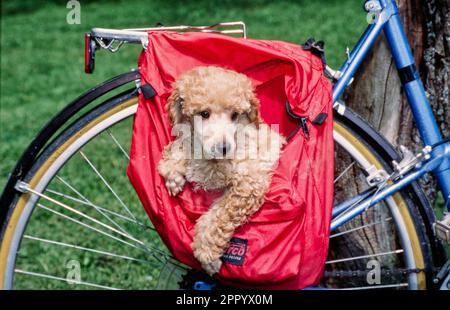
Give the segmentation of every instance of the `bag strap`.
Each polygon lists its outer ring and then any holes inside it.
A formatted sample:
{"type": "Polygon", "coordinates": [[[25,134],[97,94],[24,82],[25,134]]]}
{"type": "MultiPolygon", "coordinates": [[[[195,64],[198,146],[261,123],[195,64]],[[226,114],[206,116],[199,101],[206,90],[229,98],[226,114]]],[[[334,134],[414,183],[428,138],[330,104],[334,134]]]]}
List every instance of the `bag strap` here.
{"type": "Polygon", "coordinates": [[[326,62],[325,51],[324,46],[325,48],[325,42],[321,40],[317,41],[313,38],[309,38],[303,45],[303,50],[311,51],[312,53],[320,58],[323,64],[324,68],[326,67],[326,62]]]}
{"type": "MultiPolygon", "coordinates": [[[[309,140],[309,131],[307,123],[308,119],[309,118],[305,116],[303,117],[296,114],[295,114],[291,107],[290,103],[286,99],[285,104],[285,108],[288,115],[288,116],[294,120],[298,121],[298,125],[291,134],[287,137],[287,141],[288,141],[297,133],[300,128],[303,130],[304,136],[306,140],[309,140]]],[[[328,115],[327,113],[323,112],[318,114],[314,120],[312,120],[312,124],[317,125],[322,125],[325,121],[328,115]]]]}
{"type": "Polygon", "coordinates": [[[155,89],[149,84],[143,84],[145,85],[141,85],[140,89],[145,99],[150,99],[154,97],[157,94],[155,89]]]}
{"type": "Polygon", "coordinates": [[[289,101],[286,100],[285,104],[285,108],[288,115],[288,116],[297,121],[298,121],[298,125],[291,134],[287,137],[287,141],[294,137],[294,136],[298,131],[301,127],[303,130],[304,136],[307,141],[309,138],[309,130],[307,124],[307,117],[298,116],[293,112],[291,107],[289,101]]]}

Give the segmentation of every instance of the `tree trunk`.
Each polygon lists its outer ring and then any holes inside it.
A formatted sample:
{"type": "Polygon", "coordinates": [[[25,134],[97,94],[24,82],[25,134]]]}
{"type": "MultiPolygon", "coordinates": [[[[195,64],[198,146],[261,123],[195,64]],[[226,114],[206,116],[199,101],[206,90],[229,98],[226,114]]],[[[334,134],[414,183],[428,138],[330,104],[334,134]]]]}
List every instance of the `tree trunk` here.
{"type": "MultiPolygon", "coordinates": [[[[402,90],[400,81],[384,35],[381,35],[369,53],[344,96],[344,103],[367,120],[395,146],[404,145],[414,152],[422,148],[418,134],[415,128],[411,112],[402,90]]],[[[450,75],[450,41],[449,0],[397,0],[401,17],[416,63],[425,85],[426,90],[444,136],[450,137],[450,110],[449,97],[450,75]]],[[[378,225],[371,228],[366,228],[335,239],[330,244],[330,258],[351,257],[391,250],[397,247],[393,232],[391,234],[378,225]]],[[[346,226],[341,230],[345,230],[390,217],[387,208],[372,208],[346,226]]],[[[351,169],[342,182],[346,188],[336,187],[337,199],[360,191],[355,169],[351,169]]],[[[329,269],[366,269],[367,260],[359,260],[343,265],[336,264],[329,269]]],[[[350,158],[338,151],[336,166],[337,174],[351,164],[350,158]]],[[[422,184],[433,203],[435,198],[435,182],[427,178],[422,184]]],[[[392,263],[388,257],[378,258],[382,265],[392,263]]]]}

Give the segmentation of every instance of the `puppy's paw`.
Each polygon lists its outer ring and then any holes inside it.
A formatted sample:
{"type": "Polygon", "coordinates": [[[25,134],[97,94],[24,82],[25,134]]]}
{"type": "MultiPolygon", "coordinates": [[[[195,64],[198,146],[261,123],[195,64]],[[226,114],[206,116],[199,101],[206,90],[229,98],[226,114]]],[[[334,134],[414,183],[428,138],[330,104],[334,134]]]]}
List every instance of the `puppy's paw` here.
{"type": "Polygon", "coordinates": [[[183,188],[186,181],[183,175],[179,173],[174,173],[167,177],[166,180],[165,184],[168,191],[171,196],[175,196],[180,192],[181,192],[183,188]]]}
{"type": "Polygon", "coordinates": [[[197,260],[201,263],[203,269],[211,276],[219,272],[222,262],[220,259],[220,254],[213,251],[208,247],[204,247],[196,248],[194,246],[194,255],[197,260]]]}
{"type": "Polygon", "coordinates": [[[209,263],[203,264],[202,263],[202,268],[205,270],[208,275],[212,276],[215,274],[219,272],[220,268],[221,268],[222,262],[220,259],[217,259],[209,263]]]}

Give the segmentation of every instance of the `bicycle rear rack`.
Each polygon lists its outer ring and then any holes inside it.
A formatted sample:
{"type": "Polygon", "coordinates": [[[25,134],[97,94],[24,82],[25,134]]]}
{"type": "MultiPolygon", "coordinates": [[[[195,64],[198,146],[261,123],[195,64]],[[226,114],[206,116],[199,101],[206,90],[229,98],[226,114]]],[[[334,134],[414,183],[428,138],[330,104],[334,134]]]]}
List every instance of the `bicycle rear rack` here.
{"type": "Polygon", "coordinates": [[[125,43],[142,44],[143,48],[146,49],[148,42],[148,31],[168,31],[191,32],[197,32],[218,33],[230,35],[239,35],[244,38],[247,38],[245,22],[239,21],[236,22],[225,22],[207,26],[188,26],[184,25],[174,26],[161,26],[146,28],[114,29],[100,28],[94,28],[89,32],[85,34],[85,72],[89,74],[93,72],[95,67],[95,53],[97,49],[104,49],[114,53],[118,51],[125,43]]]}

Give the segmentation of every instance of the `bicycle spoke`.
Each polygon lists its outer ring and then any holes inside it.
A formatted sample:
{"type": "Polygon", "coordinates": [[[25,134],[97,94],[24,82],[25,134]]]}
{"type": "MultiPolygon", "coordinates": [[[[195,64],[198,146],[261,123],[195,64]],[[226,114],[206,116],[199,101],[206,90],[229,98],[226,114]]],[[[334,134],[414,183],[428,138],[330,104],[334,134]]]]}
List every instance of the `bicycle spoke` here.
{"type": "MultiPolygon", "coordinates": [[[[137,239],[126,232],[126,230],[120,227],[120,231],[118,231],[112,227],[97,220],[81,212],[66,206],[66,210],[67,209],[93,221],[100,225],[104,226],[104,227],[114,231],[117,233],[122,235],[136,242],[145,248],[154,251],[161,253],[165,256],[167,254],[157,249],[151,247],[140,240],[137,239]]],[[[83,152],[79,151],[80,154],[89,165],[108,188],[118,200],[128,213],[132,216],[135,221],[137,221],[136,217],[133,215],[129,209],[115,192],[106,180],[83,152]]],[[[114,221],[110,220],[114,223],[114,221]]],[[[60,206],[64,207],[63,205],[60,206]]],[[[115,225],[118,226],[118,224],[115,225]]]]}
{"type": "Polygon", "coordinates": [[[385,220],[367,224],[363,225],[347,230],[334,234],[330,235],[330,239],[333,238],[348,234],[362,229],[372,227],[377,225],[382,224],[385,222],[388,222],[392,220],[392,218],[387,218],[385,220]]]}
{"type": "MultiPolygon", "coordinates": [[[[136,224],[144,228],[155,230],[154,228],[144,224],[140,222],[136,219],[132,219],[116,212],[112,211],[111,210],[99,207],[93,203],[83,195],[75,188],[60,176],[56,175],[56,178],[75,193],[82,199],[86,202],[84,203],[80,201],[80,203],[82,203],[90,206],[104,211],[109,212],[119,217],[128,221],[136,224]]],[[[74,199],[76,198],[71,197],[74,199]]]]}
{"type": "Polygon", "coordinates": [[[374,289],[378,289],[395,288],[404,287],[408,287],[408,283],[400,283],[398,284],[379,285],[368,286],[354,287],[344,288],[340,288],[336,290],[359,290],[374,289]]]}
{"type": "Polygon", "coordinates": [[[133,248],[138,249],[145,252],[145,253],[149,254],[158,261],[164,264],[168,261],[167,258],[171,258],[166,254],[164,252],[164,258],[165,260],[163,261],[153,253],[149,253],[147,249],[144,248],[131,243],[121,239],[113,235],[101,230],[97,228],[82,222],[78,220],[47,207],[39,203],[36,205],[40,208],[52,213],[65,219],[71,221],[91,230],[95,231],[101,234],[121,243],[129,246],[133,248]]]}
{"type": "Polygon", "coordinates": [[[32,189],[28,188],[28,191],[39,196],[40,197],[45,199],[67,210],[78,215],[91,221],[101,226],[133,241],[141,245],[145,245],[144,244],[141,240],[139,240],[132,236],[126,233],[100,221],[82,212],[75,209],[44,194],[38,192],[32,189]]]}
{"type": "MultiPolygon", "coordinates": [[[[97,206],[90,201],[77,190],[61,177],[56,175],[56,178],[73,191],[86,202],[81,201],[73,197],[69,196],[70,198],[83,204],[91,206],[95,208],[104,209],[102,208],[97,206]]],[[[151,227],[139,222],[136,218],[132,219],[129,218],[109,210],[105,209],[111,212],[116,214],[121,217],[126,219],[142,227],[156,231],[155,228],[151,227]]],[[[161,254],[166,256],[171,259],[176,261],[174,257],[162,251],[152,247],[147,244],[143,242],[141,244],[145,249],[155,251],[161,254]]],[[[129,234],[126,230],[122,228],[117,224],[118,228],[126,234],[134,238],[131,234],[129,234]]],[[[105,215],[111,222],[115,223],[115,222],[105,215]]],[[[66,195],[61,193],[57,193],[61,195],[66,195]]],[[[183,265],[179,267],[185,268],[183,265]]],[[[48,190],[52,192],[56,191],[48,190]]],[[[140,240],[134,239],[136,240],[140,242],[140,240]]]]}
{"type": "MultiPolygon", "coordinates": [[[[131,235],[131,234],[127,232],[127,230],[120,225],[115,221],[112,219],[104,212],[99,208],[96,206],[92,204],[87,204],[90,206],[91,206],[104,217],[119,230],[125,234],[132,236],[131,235]]],[[[49,190],[45,190],[51,193],[55,193],[55,191],[49,190]]]]}
{"type": "Polygon", "coordinates": [[[130,243],[115,236],[109,233],[99,229],[93,226],[89,225],[71,217],[54,210],[43,205],[39,203],[38,202],[37,206],[42,209],[43,209],[63,218],[73,222],[91,230],[93,230],[112,239],[137,249],[143,250],[142,248],[134,244],[130,243]]]}
{"type": "Polygon", "coordinates": [[[89,200],[76,189],[70,184],[68,182],[58,175],[55,175],[56,179],[58,180],[70,189],[81,198],[86,201],[88,201],[89,200]]]}
{"type": "Polygon", "coordinates": [[[46,191],[53,194],[67,199],[77,203],[91,207],[95,209],[101,210],[103,212],[108,213],[126,221],[133,223],[147,229],[154,230],[156,230],[154,228],[137,221],[128,217],[124,215],[96,205],[89,201],[90,200],[85,201],[66,194],[55,191],[47,188],[46,191]]]}
{"type": "Polygon", "coordinates": [[[379,253],[366,255],[353,257],[349,258],[338,259],[329,261],[326,261],[326,264],[332,264],[350,261],[355,260],[381,256],[397,254],[403,253],[404,251],[405,250],[402,249],[398,250],[379,253]]]}
{"type": "Polygon", "coordinates": [[[61,281],[65,282],[68,284],[78,285],[82,285],[92,287],[105,289],[110,290],[121,290],[121,289],[109,286],[101,285],[93,283],[81,281],[76,281],[65,278],[39,273],[27,271],[19,269],[14,269],[15,272],[21,274],[38,277],[44,278],[61,281]]]}
{"type": "Polygon", "coordinates": [[[112,133],[111,130],[108,129],[107,132],[117,146],[122,152],[127,159],[128,160],[130,159],[128,154],[112,133]]]}
{"type": "Polygon", "coordinates": [[[138,222],[136,222],[132,219],[128,217],[114,211],[101,207],[98,206],[89,202],[79,199],[69,195],[53,190],[47,188],[45,191],[57,196],[59,196],[72,201],[79,204],[91,207],[95,209],[101,210],[103,212],[108,213],[115,216],[127,221],[138,224],[141,224],[138,222]]]}
{"type": "Polygon", "coordinates": [[[122,200],[112,188],[110,185],[88,158],[82,151],[79,151],[80,154],[83,158],[88,164],[96,174],[102,181],[114,196],[119,202],[124,209],[130,214],[133,219],[136,219],[134,215],[125,204],[122,200]]]}
{"type": "Polygon", "coordinates": [[[131,257],[110,252],[100,250],[91,248],[84,247],[77,245],[46,239],[28,235],[24,235],[24,239],[32,240],[54,245],[76,249],[88,252],[90,252],[107,256],[112,257],[119,258],[132,261],[137,262],[148,264],[151,264],[151,262],[144,260],[131,257]]]}
{"type": "MultiPolygon", "coordinates": [[[[154,251],[160,254],[168,257],[172,259],[176,259],[170,255],[158,249],[151,247],[140,240],[134,237],[116,229],[98,220],[87,215],[60,202],[46,195],[29,188],[27,188],[28,191],[55,204],[65,209],[85,218],[116,233],[133,241],[137,243],[141,246],[143,250],[152,255],[155,255],[149,251],[154,251]]],[[[120,241],[121,239],[116,238],[120,241]]],[[[77,221],[80,223],[82,222],[77,221]]]]}
{"type": "Polygon", "coordinates": [[[335,185],[337,181],[352,167],[353,167],[356,162],[357,161],[353,161],[348,167],[347,166],[345,170],[344,168],[344,170],[339,176],[334,179],[334,183],[335,185]]]}

